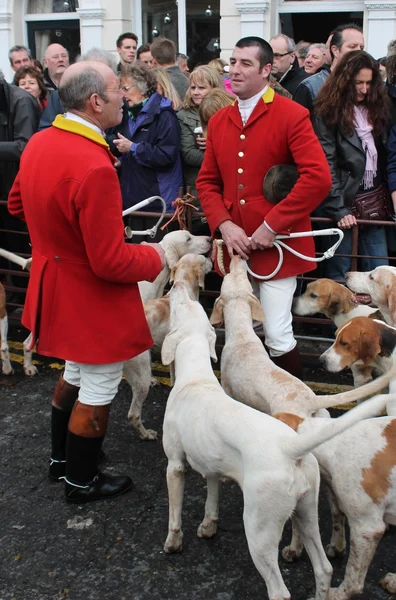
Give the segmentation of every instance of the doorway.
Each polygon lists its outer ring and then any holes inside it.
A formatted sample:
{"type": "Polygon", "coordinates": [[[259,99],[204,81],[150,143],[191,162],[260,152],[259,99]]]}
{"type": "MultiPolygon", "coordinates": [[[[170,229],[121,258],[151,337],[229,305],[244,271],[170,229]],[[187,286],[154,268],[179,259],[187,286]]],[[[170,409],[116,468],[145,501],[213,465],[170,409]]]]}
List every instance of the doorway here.
{"type": "Polygon", "coordinates": [[[308,41],[312,43],[325,43],[331,31],[336,27],[342,24],[353,23],[358,25],[363,28],[363,12],[339,12],[319,13],[314,12],[310,13],[283,13],[279,14],[281,26],[281,32],[294,39],[296,43],[301,40],[308,41]]]}
{"type": "Polygon", "coordinates": [[[36,21],[27,22],[28,40],[28,45],[34,58],[36,58],[42,62],[45,50],[47,46],[53,43],[58,43],[65,47],[69,53],[70,63],[74,62],[77,55],[81,54],[80,33],[80,23],[79,19],[72,20],[36,21]]]}

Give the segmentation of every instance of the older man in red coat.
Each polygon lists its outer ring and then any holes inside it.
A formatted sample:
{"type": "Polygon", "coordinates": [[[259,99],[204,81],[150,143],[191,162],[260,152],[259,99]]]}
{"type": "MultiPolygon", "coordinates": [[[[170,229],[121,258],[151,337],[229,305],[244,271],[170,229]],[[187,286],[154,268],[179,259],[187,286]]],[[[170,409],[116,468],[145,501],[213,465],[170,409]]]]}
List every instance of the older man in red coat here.
{"type": "MultiPolygon", "coordinates": [[[[323,151],[312,128],[308,111],[292,101],[276,94],[267,84],[273,60],[273,53],[269,44],[261,38],[247,37],[237,43],[230,61],[231,87],[238,100],[222,110],[210,119],[205,157],[197,181],[198,194],[213,235],[218,228],[230,254],[236,253],[249,260],[251,269],[260,276],[272,273],[278,261],[278,254],[273,245],[276,234],[311,230],[309,214],[323,201],[331,187],[331,174],[323,151]],[[299,172],[298,181],[286,198],[276,205],[270,203],[263,193],[263,180],[269,169],[275,165],[295,163],[299,172]]],[[[301,373],[301,364],[292,328],[291,305],[296,286],[296,275],[314,269],[314,265],[285,251],[283,265],[275,277],[262,283],[254,282],[255,291],[259,295],[266,319],[264,326],[266,343],[274,363],[296,375],[301,373]]],[[[314,240],[309,237],[287,241],[289,245],[305,255],[314,256],[314,240]]]]}
{"type": "Polygon", "coordinates": [[[128,245],[124,242],[121,195],[113,158],[103,137],[104,129],[120,124],[122,116],[122,94],[117,77],[109,67],[100,63],[81,62],[70,67],[63,76],[59,91],[66,115],[58,115],[52,127],[33,136],[22,157],[20,170],[9,196],[8,205],[10,213],[26,220],[32,243],[32,266],[22,323],[31,331],[39,353],[66,359],[65,375],[59,381],[52,404],[52,453],[50,465],[50,477],[55,480],[65,479],[66,499],[74,503],[113,497],[128,490],[133,481],[127,476],[112,476],[98,471],[98,460],[107,426],[111,402],[117,391],[122,375],[124,361],[150,348],[153,343],[145,317],[137,282],[156,278],[164,264],[163,250],[159,245],[128,245]]]}

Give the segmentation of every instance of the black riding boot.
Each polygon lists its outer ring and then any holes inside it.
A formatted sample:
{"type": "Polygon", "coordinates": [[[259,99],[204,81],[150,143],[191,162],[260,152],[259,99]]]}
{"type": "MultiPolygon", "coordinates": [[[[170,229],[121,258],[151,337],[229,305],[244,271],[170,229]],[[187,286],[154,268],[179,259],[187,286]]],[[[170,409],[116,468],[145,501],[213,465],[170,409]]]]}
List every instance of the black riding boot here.
{"type": "Polygon", "coordinates": [[[78,399],[79,387],[69,384],[61,375],[58,381],[54,394],[52,402],[51,427],[51,456],[48,476],[53,481],[57,482],[63,480],[66,473],[66,440],[70,416],[75,402],[78,399]]]}
{"type": "Polygon", "coordinates": [[[98,466],[101,448],[106,432],[110,409],[110,404],[103,406],[86,405],[76,401],[69,423],[69,429],[67,438],[66,461],[65,495],[68,502],[80,503],[116,497],[129,490],[133,484],[132,480],[126,476],[113,476],[99,472],[98,466]]]}

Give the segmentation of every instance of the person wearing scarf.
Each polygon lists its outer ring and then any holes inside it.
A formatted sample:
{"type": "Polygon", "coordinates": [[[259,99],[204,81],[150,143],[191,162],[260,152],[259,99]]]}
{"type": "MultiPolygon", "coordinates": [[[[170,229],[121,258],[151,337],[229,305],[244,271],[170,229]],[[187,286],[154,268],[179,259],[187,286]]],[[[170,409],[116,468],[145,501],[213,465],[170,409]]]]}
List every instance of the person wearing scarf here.
{"type": "MultiPolygon", "coordinates": [[[[124,210],[151,196],[159,195],[165,199],[168,213],[174,211],[172,204],[178,196],[179,188],[183,186],[182,169],[180,155],[181,136],[178,121],[170,100],[157,92],[157,76],[143,64],[134,63],[127,66],[120,76],[121,87],[128,107],[113,143],[120,156],[120,165],[119,173],[124,210]]],[[[150,204],[147,208],[148,212],[162,211],[162,204],[158,201],[150,204]]]]}
{"type": "MultiPolygon", "coordinates": [[[[389,120],[389,101],[379,71],[377,62],[367,53],[361,50],[346,53],[327,79],[315,102],[313,124],[331,168],[333,184],[329,195],[313,216],[331,217],[336,226],[344,231],[344,239],[333,258],[324,262],[322,276],[342,281],[345,275],[351,268],[351,257],[342,255],[350,255],[352,251],[352,228],[357,225],[357,218],[362,218],[363,203],[380,195],[380,203],[384,197],[384,207],[389,199],[386,182],[386,151],[383,141],[389,120]]],[[[369,271],[378,266],[387,265],[388,248],[385,228],[374,223],[367,226],[359,226],[358,254],[366,257],[359,260],[359,270],[369,271]]],[[[329,227],[326,222],[322,227],[329,227]]]]}

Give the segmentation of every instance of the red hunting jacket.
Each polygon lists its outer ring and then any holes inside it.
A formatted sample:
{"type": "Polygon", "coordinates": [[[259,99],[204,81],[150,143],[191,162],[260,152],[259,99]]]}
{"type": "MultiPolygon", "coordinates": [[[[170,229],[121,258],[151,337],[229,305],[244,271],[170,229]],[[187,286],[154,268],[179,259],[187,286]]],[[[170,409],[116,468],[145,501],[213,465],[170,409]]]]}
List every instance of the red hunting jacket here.
{"type": "MultiPolygon", "coordinates": [[[[326,197],[332,185],[330,170],[325,155],[312,127],[308,111],[300,105],[275,93],[269,87],[256,106],[247,123],[243,126],[237,102],[221,110],[210,119],[206,149],[202,166],[197,181],[198,195],[213,235],[223,221],[230,219],[242,228],[250,237],[265,220],[276,233],[311,231],[310,214],[326,197]],[[295,187],[286,198],[275,206],[267,201],[263,194],[263,179],[269,169],[276,164],[291,164],[295,162],[300,175],[295,187]]],[[[254,251],[251,255],[249,264],[253,271],[261,275],[267,275],[274,270],[278,262],[278,251],[274,248],[261,251],[254,251]]],[[[293,276],[315,269],[315,263],[305,261],[284,250],[284,262],[275,279],[293,276]]],[[[307,256],[315,256],[313,237],[308,237],[287,241],[290,246],[307,256]]]]}
{"type": "Polygon", "coordinates": [[[160,257],[151,247],[125,244],[123,230],[121,193],[111,154],[105,140],[97,133],[85,125],[58,116],[53,127],[33,135],[22,155],[20,170],[8,197],[8,207],[11,214],[26,221],[32,244],[32,266],[22,321],[38,340],[38,353],[81,363],[102,364],[124,361],[150,348],[153,343],[144,313],[137,282],[155,278],[161,270],[160,257]]]}

